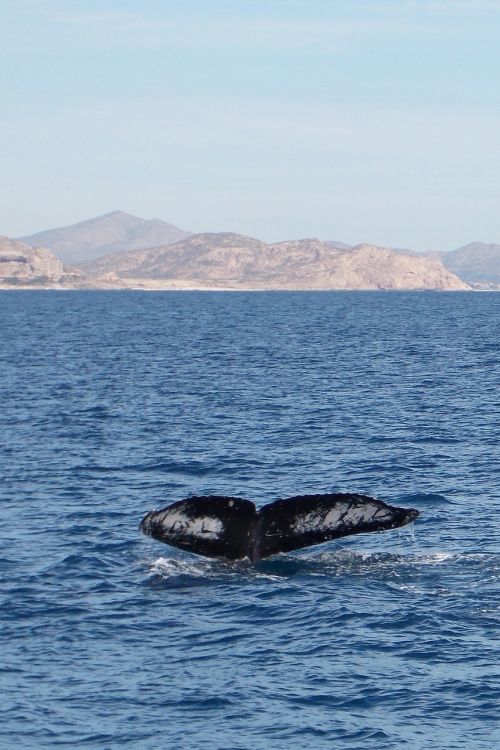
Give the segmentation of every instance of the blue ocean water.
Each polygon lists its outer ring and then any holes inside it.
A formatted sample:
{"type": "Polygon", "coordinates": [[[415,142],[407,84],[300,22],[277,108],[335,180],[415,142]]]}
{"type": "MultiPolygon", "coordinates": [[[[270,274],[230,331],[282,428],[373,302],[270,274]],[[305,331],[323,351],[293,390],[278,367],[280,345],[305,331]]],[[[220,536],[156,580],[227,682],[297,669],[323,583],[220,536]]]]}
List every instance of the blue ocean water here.
{"type": "Polygon", "coordinates": [[[250,293],[37,292],[15,291],[0,294],[1,550],[0,749],[30,748],[243,750],[340,748],[492,750],[499,746],[500,502],[500,295],[473,293],[250,293]],[[205,560],[141,536],[137,525],[147,510],[193,494],[232,494],[264,503],[280,497],[330,491],[357,491],[422,511],[415,525],[391,532],[356,536],[252,564],[205,560]]]}

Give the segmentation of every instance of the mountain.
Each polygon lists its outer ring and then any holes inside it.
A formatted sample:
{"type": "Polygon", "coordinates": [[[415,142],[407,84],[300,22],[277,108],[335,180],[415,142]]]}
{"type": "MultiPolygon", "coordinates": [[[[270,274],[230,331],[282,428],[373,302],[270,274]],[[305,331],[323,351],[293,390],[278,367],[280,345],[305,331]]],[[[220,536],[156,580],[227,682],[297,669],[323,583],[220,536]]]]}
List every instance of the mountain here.
{"type": "Polygon", "coordinates": [[[65,270],[61,261],[56,258],[49,250],[41,248],[32,248],[21,242],[0,235],[0,288],[26,286],[44,287],[51,286],[64,286],[81,280],[81,276],[78,272],[72,273],[65,270]]]}
{"type": "Polygon", "coordinates": [[[468,289],[467,285],[444,267],[440,260],[365,244],[346,249],[337,247],[338,243],[309,239],[267,244],[257,239],[233,233],[205,233],[192,235],[172,245],[105,256],[87,265],[84,270],[92,278],[106,284],[150,288],[187,288],[256,289],[435,289],[443,290],[468,289]]]}
{"type": "Polygon", "coordinates": [[[339,241],[328,241],[328,244],[332,247],[337,249],[348,250],[352,249],[353,246],[339,241]]]}
{"type": "Polygon", "coordinates": [[[187,237],[190,233],[158,219],[145,220],[120,211],[113,212],[72,225],[44,231],[20,238],[23,242],[36,247],[40,246],[51,249],[63,263],[82,264],[94,260],[106,254],[146,248],[174,243],[187,237]]]}
{"type": "Polygon", "coordinates": [[[450,252],[439,254],[444,266],[466,282],[480,288],[491,288],[500,287],[500,244],[473,242],[450,252]]]}

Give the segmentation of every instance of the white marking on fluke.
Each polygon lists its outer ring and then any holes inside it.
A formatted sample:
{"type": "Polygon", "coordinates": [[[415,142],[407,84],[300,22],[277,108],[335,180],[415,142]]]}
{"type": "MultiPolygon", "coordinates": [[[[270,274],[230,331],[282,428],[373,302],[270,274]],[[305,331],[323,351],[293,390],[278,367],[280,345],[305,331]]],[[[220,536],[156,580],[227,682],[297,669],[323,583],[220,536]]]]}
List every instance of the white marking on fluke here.
{"type": "Polygon", "coordinates": [[[182,534],[197,536],[201,536],[207,539],[218,539],[224,528],[222,521],[216,518],[208,516],[192,518],[181,512],[175,512],[170,514],[166,514],[163,523],[167,522],[172,532],[182,534]]]}

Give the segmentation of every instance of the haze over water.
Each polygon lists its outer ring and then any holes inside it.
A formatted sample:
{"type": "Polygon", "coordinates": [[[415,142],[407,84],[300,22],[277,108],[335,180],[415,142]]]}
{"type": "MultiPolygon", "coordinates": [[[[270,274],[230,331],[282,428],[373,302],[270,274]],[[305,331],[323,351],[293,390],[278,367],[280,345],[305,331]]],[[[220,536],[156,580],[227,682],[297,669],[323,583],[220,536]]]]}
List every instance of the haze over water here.
{"type": "Polygon", "coordinates": [[[500,297],[495,294],[443,293],[256,293],[24,292],[0,294],[0,381],[2,550],[0,554],[1,681],[0,748],[156,749],[162,747],[219,750],[330,748],[490,750],[498,745],[498,693],[500,425],[499,329],[500,297]],[[227,494],[250,498],[259,504],[298,493],[358,491],[422,511],[414,526],[382,534],[361,535],[252,564],[204,560],[140,536],[137,525],[146,511],[192,494],[227,494]]]}

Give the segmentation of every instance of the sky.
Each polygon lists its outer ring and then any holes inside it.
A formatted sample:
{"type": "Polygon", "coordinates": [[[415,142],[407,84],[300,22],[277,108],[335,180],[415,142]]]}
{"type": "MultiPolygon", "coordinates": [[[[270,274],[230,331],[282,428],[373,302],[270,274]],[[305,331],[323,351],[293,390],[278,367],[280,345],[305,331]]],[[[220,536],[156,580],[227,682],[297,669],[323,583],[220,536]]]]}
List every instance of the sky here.
{"type": "Polygon", "coordinates": [[[0,0],[0,235],[17,236],[72,223],[118,209],[146,218],[158,217],[189,231],[233,231],[271,241],[311,237],[355,243],[363,242],[419,250],[450,250],[472,241],[500,242],[500,0],[98,0],[0,0]]]}

